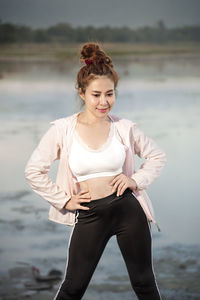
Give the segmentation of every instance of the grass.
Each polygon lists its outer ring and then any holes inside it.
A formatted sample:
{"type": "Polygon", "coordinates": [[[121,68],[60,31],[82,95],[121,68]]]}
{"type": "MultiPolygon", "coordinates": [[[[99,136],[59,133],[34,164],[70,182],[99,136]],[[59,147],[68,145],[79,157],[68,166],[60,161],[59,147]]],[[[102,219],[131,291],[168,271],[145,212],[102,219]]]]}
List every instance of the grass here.
{"type": "MultiPolygon", "coordinates": [[[[79,56],[79,52],[81,48],[84,43],[78,44],[49,44],[13,44],[1,45],[0,50],[0,60],[7,60],[11,59],[13,60],[22,59],[29,60],[33,59],[42,60],[60,60],[77,59],[79,56]]],[[[163,55],[192,54],[200,54],[200,43],[185,43],[151,44],[141,44],[119,43],[99,43],[107,53],[108,55],[117,57],[130,56],[163,55]]]]}

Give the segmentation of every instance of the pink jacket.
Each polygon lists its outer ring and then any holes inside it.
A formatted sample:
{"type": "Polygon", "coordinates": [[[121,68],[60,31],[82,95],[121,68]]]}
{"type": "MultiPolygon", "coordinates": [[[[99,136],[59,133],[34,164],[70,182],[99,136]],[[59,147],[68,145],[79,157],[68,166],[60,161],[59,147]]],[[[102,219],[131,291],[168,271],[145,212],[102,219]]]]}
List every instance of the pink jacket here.
{"type": "MultiPolygon", "coordinates": [[[[50,204],[49,215],[49,220],[64,224],[71,226],[75,224],[76,211],[70,211],[64,208],[71,195],[78,193],[80,188],[79,184],[73,175],[68,164],[68,157],[76,123],[78,112],[73,115],[55,120],[49,123],[54,126],[51,126],[41,139],[38,145],[32,154],[25,167],[25,177],[33,190],[43,198],[47,200],[50,204]],[[47,176],[53,161],[60,159],[55,183],[47,176]]],[[[127,119],[121,118],[109,114],[110,118],[113,120],[126,148],[126,159],[123,168],[123,173],[136,181],[138,187],[137,191],[132,192],[141,205],[146,215],[149,222],[153,222],[160,230],[156,221],[152,204],[145,190],[160,174],[162,168],[166,161],[166,155],[164,151],[159,148],[153,140],[149,138],[138,128],[137,124],[127,119]],[[134,155],[136,154],[141,158],[146,159],[139,169],[135,172],[134,163],[134,155]]]]}

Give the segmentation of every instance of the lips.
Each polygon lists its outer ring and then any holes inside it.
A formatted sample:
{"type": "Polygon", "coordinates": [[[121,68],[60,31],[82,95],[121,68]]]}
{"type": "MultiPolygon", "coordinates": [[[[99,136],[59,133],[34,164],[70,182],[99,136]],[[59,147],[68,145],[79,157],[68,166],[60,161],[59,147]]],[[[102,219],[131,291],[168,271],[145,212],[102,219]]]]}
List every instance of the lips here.
{"type": "Polygon", "coordinates": [[[109,108],[105,108],[101,109],[97,109],[101,112],[107,112],[105,111],[109,108]]]}

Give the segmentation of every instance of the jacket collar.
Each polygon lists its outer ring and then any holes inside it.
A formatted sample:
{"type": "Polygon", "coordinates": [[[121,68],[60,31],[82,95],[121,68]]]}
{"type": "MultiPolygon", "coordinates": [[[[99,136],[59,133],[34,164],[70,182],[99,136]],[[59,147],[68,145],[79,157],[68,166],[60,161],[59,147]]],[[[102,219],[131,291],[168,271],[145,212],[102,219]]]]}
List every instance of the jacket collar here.
{"type": "MultiPolygon", "coordinates": [[[[77,118],[81,111],[78,112],[73,114],[72,116],[73,120],[77,121],[77,118]]],[[[114,122],[115,121],[114,116],[109,113],[108,112],[108,117],[114,122]]]]}

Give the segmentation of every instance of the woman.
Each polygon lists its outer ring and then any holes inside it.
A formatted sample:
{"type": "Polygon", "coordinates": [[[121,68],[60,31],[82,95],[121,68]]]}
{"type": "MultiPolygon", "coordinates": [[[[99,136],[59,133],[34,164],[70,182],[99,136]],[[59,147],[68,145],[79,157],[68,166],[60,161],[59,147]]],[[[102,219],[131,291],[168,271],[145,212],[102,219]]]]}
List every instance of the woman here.
{"type": "Polygon", "coordinates": [[[49,219],[63,224],[73,226],[69,241],[65,276],[54,299],[59,300],[82,299],[105,247],[111,236],[116,235],[117,241],[126,264],[132,287],[139,299],[161,299],[152,266],[151,229],[150,222],[156,223],[153,208],[145,190],[159,175],[166,160],[166,155],[158,146],[139,129],[136,123],[110,114],[115,102],[115,94],[118,81],[118,76],[113,67],[111,58],[101,49],[97,43],[87,43],[82,48],[80,61],[86,64],[78,71],[77,80],[77,89],[85,107],[83,111],[51,122],[52,125],[42,138],[26,165],[25,176],[33,190],[50,203],[49,219]],[[56,183],[52,182],[48,176],[48,172],[52,163],[56,159],[60,160],[57,176],[56,183]],[[147,160],[136,172],[134,166],[134,154],[147,160]]]}

